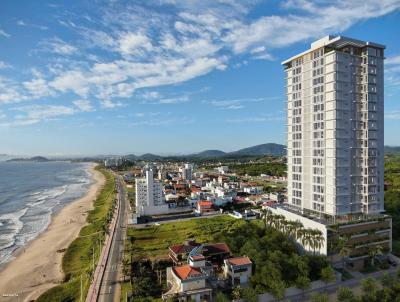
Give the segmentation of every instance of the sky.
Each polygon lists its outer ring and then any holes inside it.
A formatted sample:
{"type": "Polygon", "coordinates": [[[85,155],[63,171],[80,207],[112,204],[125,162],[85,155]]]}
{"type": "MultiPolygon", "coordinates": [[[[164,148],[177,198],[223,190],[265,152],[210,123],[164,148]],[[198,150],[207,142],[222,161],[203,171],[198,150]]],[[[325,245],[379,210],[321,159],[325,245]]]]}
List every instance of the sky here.
{"type": "Polygon", "coordinates": [[[1,0],[0,6],[0,153],[24,155],[79,155],[143,153],[170,154],[184,154],[210,149],[229,151],[269,142],[285,144],[285,97],[282,61],[309,48],[311,42],[328,34],[342,35],[386,45],[385,78],[385,145],[400,145],[400,102],[400,0],[304,1],[219,0],[73,1],[57,1],[1,0]]]}

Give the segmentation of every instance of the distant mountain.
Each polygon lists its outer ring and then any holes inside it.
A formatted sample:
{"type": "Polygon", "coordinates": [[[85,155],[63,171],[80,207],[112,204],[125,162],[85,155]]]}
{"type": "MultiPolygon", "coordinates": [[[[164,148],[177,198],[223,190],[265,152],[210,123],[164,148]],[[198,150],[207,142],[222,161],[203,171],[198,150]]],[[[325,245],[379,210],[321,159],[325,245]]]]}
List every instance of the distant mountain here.
{"type": "Polygon", "coordinates": [[[156,160],[164,158],[161,156],[149,153],[147,153],[137,157],[137,159],[144,160],[156,160]]]}
{"type": "Polygon", "coordinates": [[[385,146],[384,148],[384,152],[387,154],[396,154],[400,153],[400,146],[385,146]]]}
{"type": "Polygon", "coordinates": [[[212,149],[193,154],[176,156],[161,156],[149,153],[138,156],[131,154],[124,156],[127,159],[132,161],[139,160],[144,160],[149,161],[163,159],[174,158],[191,159],[189,158],[198,159],[215,158],[232,157],[255,156],[265,156],[269,155],[276,156],[282,156],[286,155],[286,146],[278,144],[272,143],[268,143],[259,145],[242,149],[232,152],[226,152],[219,150],[212,149]]]}
{"type": "Polygon", "coordinates": [[[267,144],[262,144],[242,149],[229,153],[229,155],[248,156],[260,156],[267,155],[278,156],[282,156],[286,155],[286,147],[287,146],[273,143],[265,143],[267,144]]]}
{"type": "Polygon", "coordinates": [[[202,152],[190,155],[190,157],[202,158],[206,158],[221,157],[227,154],[227,153],[224,152],[219,150],[204,150],[206,151],[202,151],[202,152]]]}
{"type": "Polygon", "coordinates": [[[34,156],[36,157],[24,158],[13,158],[6,161],[8,162],[46,162],[50,161],[50,160],[44,157],[40,156],[34,156]]]}
{"type": "Polygon", "coordinates": [[[6,161],[13,158],[14,156],[6,154],[0,154],[0,162],[5,161],[6,161]]]}

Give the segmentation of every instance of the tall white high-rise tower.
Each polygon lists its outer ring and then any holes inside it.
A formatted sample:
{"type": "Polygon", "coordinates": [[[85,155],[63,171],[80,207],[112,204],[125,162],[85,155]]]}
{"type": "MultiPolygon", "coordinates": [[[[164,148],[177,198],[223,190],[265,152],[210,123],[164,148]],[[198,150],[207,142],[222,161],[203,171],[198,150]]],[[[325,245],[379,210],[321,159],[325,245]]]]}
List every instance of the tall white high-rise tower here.
{"type": "Polygon", "coordinates": [[[287,92],[287,120],[288,198],[288,203],[299,210],[310,211],[335,217],[351,214],[373,215],[384,211],[384,89],[384,68],[383,63],[385,46],[375,43],[362,41],[340,36],[327,36],[311,44],[310,49],[283,62],[286,74],[287,92]]]}

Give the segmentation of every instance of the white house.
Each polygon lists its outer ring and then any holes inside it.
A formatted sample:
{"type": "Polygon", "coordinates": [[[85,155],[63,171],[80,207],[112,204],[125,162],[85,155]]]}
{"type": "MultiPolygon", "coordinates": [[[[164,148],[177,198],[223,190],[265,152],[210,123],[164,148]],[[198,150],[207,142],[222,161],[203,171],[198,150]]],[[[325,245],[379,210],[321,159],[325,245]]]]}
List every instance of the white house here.
{"type": "Polygon", "coordinates": [[[230,285],[233,286],[244,285],[248,283],[250,278],[252,274],[252,263],[250,259],[245,256],[240,257],[230,258],[224,260],[224,276],[227,280],[230,285]]]}
{"type": "Polygon", "coordinates": [[[167,283],[170,289],[169,291],[162,296],[163,300],[167,300],[170,298],[176,297],[180,301],[193,300],[197,302],[204,301],[211,301],[212,297],[212,288],[207,285],[207,277],[212,268],[206,264],[206,261],[204,256],[200,254],[196,255],[191,255],[189,258],[189,264],[167,268],[167,283]]]}

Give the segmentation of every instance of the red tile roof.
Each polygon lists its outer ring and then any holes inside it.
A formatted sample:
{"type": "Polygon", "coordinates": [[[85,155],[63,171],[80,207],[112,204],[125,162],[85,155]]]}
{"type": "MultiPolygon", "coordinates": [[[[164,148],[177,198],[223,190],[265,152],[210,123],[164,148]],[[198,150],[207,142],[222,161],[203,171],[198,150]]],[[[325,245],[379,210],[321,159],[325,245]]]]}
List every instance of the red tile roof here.
{"type": "Polygon", "coordinates": [[[192,267],[189,265],[182,265],[184,266],[174,267],[173,266],[173,270],[175,274],[179,279],[184,280],[189,279],[187,278],[198,277],[203,276],[203,274],[199,268],[192,267]]]}
{"type": "Polygon", "coordinates": [[[227,244],[223,243],[217,243],[215,244],[209,244],[204,246],[205,253],[208,255],[212,254],[229,253],[230,253],[230,250],[227,244]]]}
{"type": "Polygon", "coordinates": [[[193,249],[194,248],[200,245],[199,243],[194,243],[187,245],[188,244],[183,244],[175,245],[168,248],[176,254],[183,254],[190,253],[193,249]]]}
{"type": "Polygon", "coordinates": [[[199,201],[197,204],[202,207],[210,207],[214,204],[210,201],[199,201]]]}
{"type": "Polygon", "coordinates": [[[227,263],[228,262],[232,265],[238,265],[236,266],[252,264],[251,260],[247,257],[243,256],[244,257],[239,257],[231,258],[227,259],[227,263]]]}
{"type": "Polygon", "coordinates": [[[202,260],[206,258],[202,255],[201,254],[197,255],[191,256],[192,259],[196,261],[197,260],[202,260]]]}

